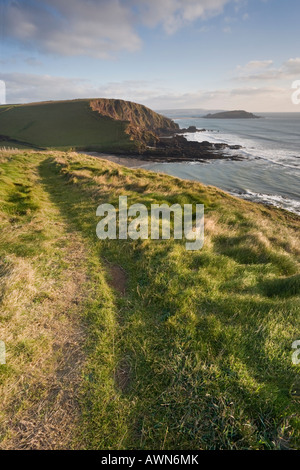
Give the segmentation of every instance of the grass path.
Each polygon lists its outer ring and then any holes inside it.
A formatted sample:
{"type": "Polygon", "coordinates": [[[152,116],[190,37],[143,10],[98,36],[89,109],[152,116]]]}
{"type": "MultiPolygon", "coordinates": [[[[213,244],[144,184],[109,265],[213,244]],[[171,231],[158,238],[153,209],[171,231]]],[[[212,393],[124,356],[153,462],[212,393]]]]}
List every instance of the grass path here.
{"type": "Polygon", "coordinates": [[[85,297],[84,286],[86,279],[86,257],[85,248],[79,235],[75,232],[70,233],[57,208],[50,200],[47,192],[43,189],[37,167],[40,158],[36,156],[30,159],[17,154],[3,159],[1,169],[1,239],[0,244],[1,260],[0,264],[1,310],[0,336],[5,340],[7,351],[7,365],[0,368],[1,386],[1,397],[0,428],[1,448],[36,449],[52,449],[71,447],[79,418],[78,401],[79,386],[84,359],[85,326],[82,321],[82,302],[85,297]]]}
{"type": "Polygon", "coordinates": [[[0,368],[1,392],[5,398],[0,416],[2,447],[121,449],[267,449],[299,446],[299,404],[290,394],[299,370],[291,362],[291,346],[299,331],[299,250],[297,240],[300,220],[279,210],[266,208],[230,197],[214,188],[140,170],[133,170],[83,155],[55,153],[17,153],[11,157],[3,155],[0,190],[3,223],[0,242],[2,306],[0,337],[6,339],[8,352],[7,366],[0,368]],[[103,202],[117,204],[118,195],[128,195],[129,203],[204,203],[206,207],[206,241],[202,252],[186,252],[182,241],[99,241],[96,237],[96,207],[103,202]]]}

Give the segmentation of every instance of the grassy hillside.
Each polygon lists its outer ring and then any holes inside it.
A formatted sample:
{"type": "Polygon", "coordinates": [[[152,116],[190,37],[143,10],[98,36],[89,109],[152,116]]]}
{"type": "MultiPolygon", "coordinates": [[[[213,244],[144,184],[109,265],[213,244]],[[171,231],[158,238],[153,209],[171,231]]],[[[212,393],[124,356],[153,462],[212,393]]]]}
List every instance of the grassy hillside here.
{"type": "Polygon", "coordinates": [[[299,339],[300,275],[299,218],[280,210],[271,209],[232,197],[215,188],[141,170],[131,170],[103,160],[71,153],[49,152],[2,152],[0,180],[1,226],[0,245],[1,337],[7,344],[7,364],[0,367],[1,400],[0,423],[0,448],[176,449],[272,449],[300,447],[300,428],[299,405],[292,393],[297,384],[299,367],[292,364],[292,342],[299,339]],[[186,252],[184,241],[101,241],[96,238],[96,207],[103,202],[117,204],[119,195],[128,195],[128,203],[205,203],[206,213],[204,249],[197,252],[186,252]]]}
{"type": "Polygon", "coordinates": [[[137,151],[144,140],[145,135],[164,127],[177,127],[172,121],[157,114],[142,105],[118,100],[103,100],[82,100],[40,103],[26,105],[0,106],[0,146],[14,148],[35,148],[39,149],[52,148],[64,150],[75,149],[106,151],[137,151]]]}

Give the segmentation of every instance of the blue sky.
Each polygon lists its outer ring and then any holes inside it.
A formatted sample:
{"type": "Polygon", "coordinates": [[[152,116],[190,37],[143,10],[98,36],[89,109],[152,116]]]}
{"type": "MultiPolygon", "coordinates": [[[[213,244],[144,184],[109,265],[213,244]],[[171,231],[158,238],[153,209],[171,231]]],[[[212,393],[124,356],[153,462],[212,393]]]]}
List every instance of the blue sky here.
{"type": "Polygon", "coordinates": [[[214,109],[246,109],[250,111],[300,111],[291,101],[293,81],[300,80],[299,24],[300,0],[53,0],[0,0],[0,33],[1,37],[0,56],[0,80],[5,80],[7,92],[7,102],[27,102],[54,99],[66,99],[90,97],[109,97],[127,99],[142,103],[155,109],[197,108],[214,109]]]}

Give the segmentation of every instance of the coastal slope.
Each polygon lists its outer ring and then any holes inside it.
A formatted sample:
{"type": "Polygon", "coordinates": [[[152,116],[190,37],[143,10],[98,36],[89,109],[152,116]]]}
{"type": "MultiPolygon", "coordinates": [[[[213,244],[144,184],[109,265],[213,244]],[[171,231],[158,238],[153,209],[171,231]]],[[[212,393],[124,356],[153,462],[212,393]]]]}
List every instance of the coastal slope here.
{"type": "Polygon", "coordinates": [[[235,198],[213,187],[139,169],[130,169],[103,160],[72,152],[5,151],[0,153],[0,266],[1,310],[0,337],[6,344],[6,365],[0,366],[0,449],[7,449],[188,449],[299,449],[300,436],[299,395],[300,389],[298,368],[292,362],[292,344],[299,336],[300,275],[299,217],[281,210],[266,207],[235,198]],[[202,251],[187,252],[184,240],[100,240],[96,237],[97,207],[105,203],[118,207],[118,196],[128,196],[128,205],[143,203],[150,212],[151,204],[205,204],[205,241],[202,251]]]}
{"type": "Polygon", "coordinates": [[[122,151],[138,151],[148,143],[155,143],[160,133],[166,131],[176,131],[178,126],[174,121],[156,113],[145,106],[123,100],[103,99],[45,102],[22,105],[9,105],[0,107],[0,141],[1,147],[47,149],[51,148],[65,150],[71,149],[82,150],[109,151],[115,152],[122,151]]]}
{"type": "Polygon", "coordinates": [[[198,161],[227,158],[241,159],[239,155],[234,156],[228,155],[225,151],[232,146],[224,144],[214,145],[207,142],[190,142],[182,135],[177,134],[196,132],[196,128],[191,126],[187,129],[180,129],[176,122],[140,104],[117,99],[102,99],[60,101],[35,103],[23,105],[0,106],[0,147],[41,150],[53,149],[58,150],[68,150],[102,152],[125,155],[140,155],[145,160],[164,162],[187,161],[198,161]]]}

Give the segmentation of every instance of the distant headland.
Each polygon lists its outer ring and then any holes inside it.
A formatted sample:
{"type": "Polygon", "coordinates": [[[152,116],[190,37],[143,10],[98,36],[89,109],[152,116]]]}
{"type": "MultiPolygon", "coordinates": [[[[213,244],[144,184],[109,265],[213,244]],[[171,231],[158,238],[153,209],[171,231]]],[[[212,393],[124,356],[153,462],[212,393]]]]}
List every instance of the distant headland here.
{"type": "Polygon", "coordinates": [[[247,112],[243,110],[236,110],[234,111],[220,112],[218,113],[205,115],[204,118],[211,119],[257,119],[261,117],[256,115],[252,113],[247,112]]]}

